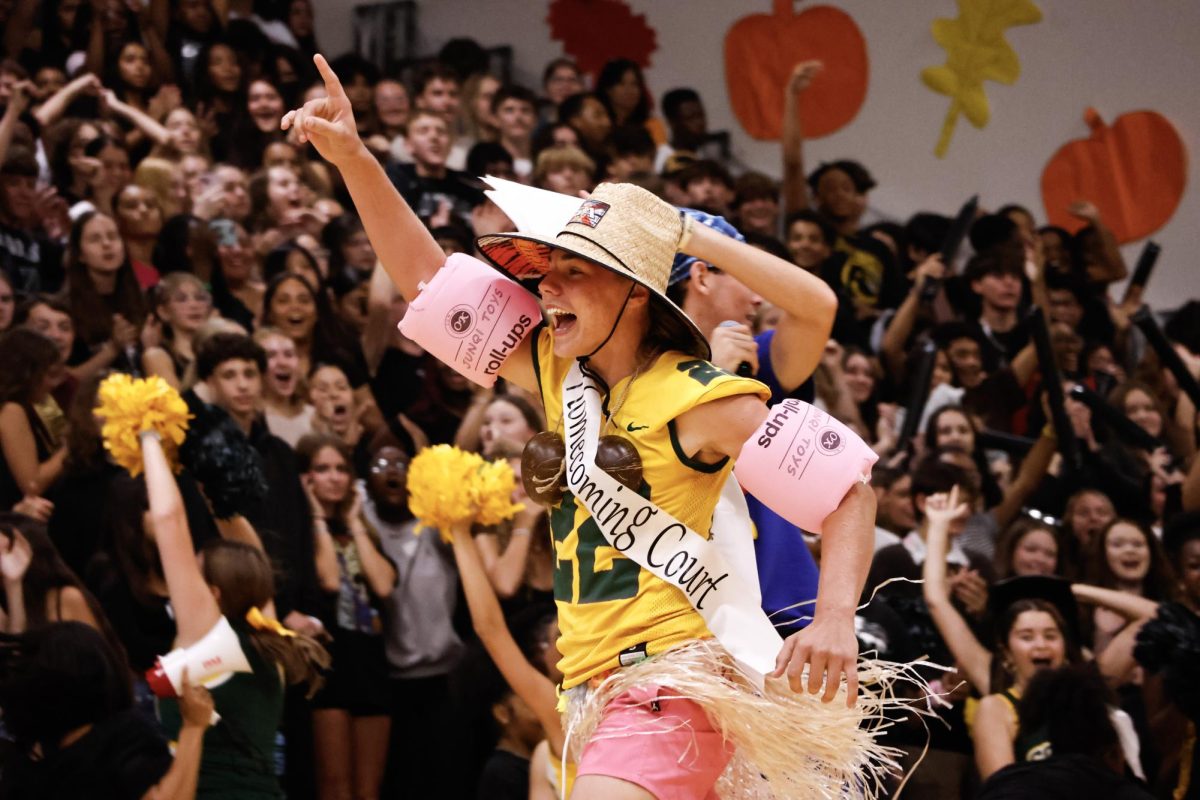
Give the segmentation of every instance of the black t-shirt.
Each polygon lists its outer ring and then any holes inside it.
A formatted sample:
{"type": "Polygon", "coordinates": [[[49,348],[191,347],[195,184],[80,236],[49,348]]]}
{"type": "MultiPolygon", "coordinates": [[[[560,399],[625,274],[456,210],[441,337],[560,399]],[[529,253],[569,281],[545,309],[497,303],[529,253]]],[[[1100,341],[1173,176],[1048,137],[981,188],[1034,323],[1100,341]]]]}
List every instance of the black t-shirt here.
{"type": "Polygon", "coordinates": [[[171,767],[172,757],[162,736],[151,723],[132,710],[126,710],[98,723],[75,743],[38,761],[23,758],[7,766],[0,782],[0,798],[51,800],[139,800],[148,790],[159,782],[171,767]]]}
{"type": "Polygon", "coordinates": [[[983,369],[988,373],[992,373],[1004,366],[1008,365],[1017,354],[1030,340],[1030,327],[1026,321],[1022,320],[1009,331],[1005,332],[995,331],[987,327],[980,321],[974,321],[972,325],[978,333],[982,344],[981,355],[983,369]]]}
{"type": "Polygon", "coordinates": [[[387,167],[387,174],[407,203],[421,219],[427,219],[437,213],[442,200],[450,203],[453,213],[460,218],[469,219],[472,210],[484,201],[485,197],[481,191],[468,185],[465,181],[468,176],[463,172],[447,169],[444,178],[422,177],[418,175],[415,164],[397,164],[387,167]]]}
{"type": "Polygon", "coordinates": [[[64,278],[62,262],[63,250],[57,243],[15,227],[0,223],[0,265],[16,291],[27,293],[53,293],[61,288],[64,278]]]}
{"type": "Polygon", "coordinates": [[[1068,754],[1041,761],[1014,763],[993,774],[980,790],[976,800],[1076,800],[1080,798],[1104,798],[1108,800],[1150,800],[1153,796],[1131,779],[1117,774],[1097,760],[1083,755],[1068,754]]]}
{"type": "Polygon", "coordinates": [[[834,254],[821,266],[821,277],[836,290],[843,290],[848,298],[856,304],[879,310],[897,307],[904,298],[907,291],[906,281],[887,246],[875,238],[858,234],[848,237],[839,237],[835,245],[834,254]]]}
{"type": "Polygon", "coordinates": [[[508,751],[497,749],[492,752],[485,764],[478,784],[477,793],[478,800],[526,800],[529,794],[529,775],[530,763],[529,759],[520,757],[508,751]]]}

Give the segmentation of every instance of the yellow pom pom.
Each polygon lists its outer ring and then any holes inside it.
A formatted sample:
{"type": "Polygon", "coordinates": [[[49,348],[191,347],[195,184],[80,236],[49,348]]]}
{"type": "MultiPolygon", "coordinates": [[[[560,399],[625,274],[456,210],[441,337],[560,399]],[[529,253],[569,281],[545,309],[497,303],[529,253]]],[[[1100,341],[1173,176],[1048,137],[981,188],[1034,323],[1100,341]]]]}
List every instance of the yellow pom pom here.
{"type": "Polygon", "coordinates": [[[471,486],[479,469],[484,463],[479,455],[466,452],[449,445],[435,445],[422,451],[412,459],[408,469],[407,485],[410,511],[424,526],[437,529],[445,541],[450,541],[451,529],[454,525],[473,520],[475,515],[475,505],[471,486]]]}
{"type": "Polygon", "coordinates": [[[515,473],[507,461],[497,460],[486,464],[479,468],[472,486],[477,512],[475,520],[482,525],[495,525],[511,518],[524,508],[523,504],[511,502],[516,486],[515,473]]]}
{"type": "Polygon", "coordinates": [[[96,415],[103,419],[102,434],[104,445],[116,462],[136,477],[143,470],[139,435],[149,430],[158,433],[169,461],[174,464],[179,447],[185,439],[190,415],[186,404],[176,390],[160,377],[154,376],[144,379],[135,379],[125,374],[114,374],[105,379],[99,387],[96,415]]]}

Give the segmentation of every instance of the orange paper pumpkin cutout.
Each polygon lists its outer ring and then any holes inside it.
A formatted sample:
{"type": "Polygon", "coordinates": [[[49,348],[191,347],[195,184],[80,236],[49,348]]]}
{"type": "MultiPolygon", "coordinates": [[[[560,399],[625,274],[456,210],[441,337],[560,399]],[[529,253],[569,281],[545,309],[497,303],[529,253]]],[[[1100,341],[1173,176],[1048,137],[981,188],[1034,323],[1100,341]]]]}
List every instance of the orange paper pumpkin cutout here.
{"type": "Polygon", "coordinates": [[[1152,111],[1138,111],[1120,115],[1112,126],[1106,125],[1094,108],[1088,108],[1083,116],[1092,132],[1088,138],[1069,142],[1061,147],[1047,163],[1041,178],[1042,197],[1049,222],[1074,232],[1086,225],[1066,210],[1074,201],[1087,200],[1095,204],[1119,243],[1124,243],[1144,238],[1168,223],[1183,196],[1188,170],[1186,149],[1175,128],[1164,116],[1152,111]]]}
{"type": "Polygon", "coordinates": [[[856,116],[865,99],[869,72],[866,42],[857,25],[847,13],[829,6],[814,6],[798,14],[794,13],[792,0],[774,0],[772,14],[757,14],[740,18],[725,36],[725,70],[729,99],[739,122],[752,137],[762,140],[777,140],[781,136],[784,95],[793,67],[800,62],[815,59],[823,62],[823,69],[799,99],[806,138],[819,138],[839,130],[856,116]]]}

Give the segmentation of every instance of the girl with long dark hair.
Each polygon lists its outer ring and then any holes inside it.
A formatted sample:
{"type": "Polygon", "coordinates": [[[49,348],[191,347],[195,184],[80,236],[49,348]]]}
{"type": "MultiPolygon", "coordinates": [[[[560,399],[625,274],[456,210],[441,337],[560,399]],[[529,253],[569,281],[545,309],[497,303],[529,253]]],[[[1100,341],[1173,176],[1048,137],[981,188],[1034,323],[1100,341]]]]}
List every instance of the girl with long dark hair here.
{"type": "Polygon", "coordinates": [[[60,377],[55,370],[61,371],[60,354],[53,342],[42,334],[23,328],[0,335],[0,464],[0,510],[10,509],[25,497],[38,497],[47,491],[61,475],[67,449],[57,446],[35,408],[36,404],[45,400],[60,377]]]}
{"type": "Polygon", "coordinates": [[[382,552],[376,535],[368,529],[361,514],[361,497],[355,490],[350,448],[333,436],[316,434],[302,438],[296,452],[313,513],[316,566],[322,589],[335,597],[331,670],[324,689],[314,697],[314,738],[318,753],[317,772],[320,797],[332,799],[350,796],[377,797],[382,780],[390,725],[388,697],[387,661],[385,657],[381,605],[396,585],[396,568],[382,552]]]}
{"type": "Polygon", "coordinates": [[[140,332],[147,315],[147,305],[117,226],[112,217],[100,212],[88,212],[79,217],[71,229],[66,256],[66,284],[64,295],[76,327],[76,348],[70,363],[74,365],[101,358],[106,366],[115,363],[126,369],[137,369],[137,359],[128,357],[138,349],[140,332]]]}

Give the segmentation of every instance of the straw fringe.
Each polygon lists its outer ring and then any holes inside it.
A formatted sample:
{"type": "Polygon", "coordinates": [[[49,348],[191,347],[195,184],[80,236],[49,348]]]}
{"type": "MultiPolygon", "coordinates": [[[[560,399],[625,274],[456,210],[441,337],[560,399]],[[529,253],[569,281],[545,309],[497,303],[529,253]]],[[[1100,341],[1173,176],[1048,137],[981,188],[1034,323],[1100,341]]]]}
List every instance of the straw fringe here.
{"type": "MultiPolygon", "coordinates": [[[[733,757],[717,785],[718,796],[727,800],[747,798],[782,800],[789,798],[872,799],[881,796],[889,775],[900,775],[902,751],[878,743],[876,739],[901,713],[929,715],[924,700],[900,697],[902,693],[923,698],[932,690],[916,672],[915,665],[860,658],[859,664],[860,697],[855,707],[846,708],[843,686],[834,702],[822,703],[817,695],[793,692],[784,680],[768,679],[763,692],[735,666],[729,654],[714,640],[695,641],[627,668],[616,670],[594,689],[582,686],[568,692],[567,726],[569,755],[577,764],[584,746],[592,736],[625,736],[651,732],[634,731],[594,734],[608,704],[631,689],[661,686],[674,693],[661,699],[689,699],[702,707],[713,724],[736,749],[733,757]]],[[[680,753],[681,762],[696,753],[680,753]]]]}

